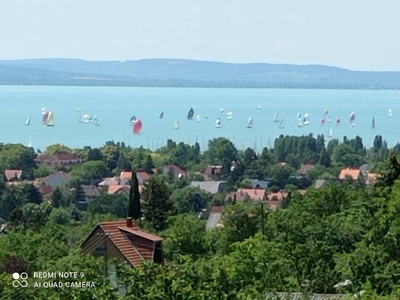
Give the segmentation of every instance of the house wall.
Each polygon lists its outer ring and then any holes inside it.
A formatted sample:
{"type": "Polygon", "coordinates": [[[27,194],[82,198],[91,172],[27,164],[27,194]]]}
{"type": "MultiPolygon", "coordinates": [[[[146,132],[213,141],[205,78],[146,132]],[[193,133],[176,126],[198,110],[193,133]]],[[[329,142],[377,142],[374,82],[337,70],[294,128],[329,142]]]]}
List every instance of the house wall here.
{"type": "Polygon", "coordinates": [[[84,252],[92,255],[96,257],[104,257],[104,254],[100,254],[94,253],[96,247],[106,246],[107,259],[108,258],[110,262],[112,258],[116,258],[118,264],[121,263],[126,263],[130,264],[113,243],[110,236],[106,241],[102,237],[98,237],[97,234],[98,233],[101,235],[105,234],[101,227],[97,225],[97,227],[85,244],[81,245],[84,252]]]}

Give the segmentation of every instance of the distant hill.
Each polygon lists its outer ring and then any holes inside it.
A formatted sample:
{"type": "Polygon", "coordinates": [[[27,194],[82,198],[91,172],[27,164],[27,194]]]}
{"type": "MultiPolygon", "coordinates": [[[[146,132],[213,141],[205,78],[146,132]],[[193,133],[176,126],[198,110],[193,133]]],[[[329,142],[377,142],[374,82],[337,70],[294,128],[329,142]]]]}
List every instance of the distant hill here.
{"type": "Polygon", "coordinates": [[[14,60],[0,61],[0,85],[58,85],[113,86],[195,87],[229,87],[252,88],[310,88],[355,89],[400,89],[400,72],[381,72],[355,71],[334,67],[318,65],[290,65],[284,64],[250,63],[241,64],[175,59],[149,59],[123,62],[117,61],[88,61],[76,59],[30,59],[26,60],[14,60]]]}

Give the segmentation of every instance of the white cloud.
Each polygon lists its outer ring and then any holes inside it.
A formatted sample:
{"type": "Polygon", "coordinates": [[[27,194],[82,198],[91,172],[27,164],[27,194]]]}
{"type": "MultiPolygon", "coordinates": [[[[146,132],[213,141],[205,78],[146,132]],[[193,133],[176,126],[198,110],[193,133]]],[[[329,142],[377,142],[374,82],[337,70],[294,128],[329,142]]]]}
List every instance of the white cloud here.
{"type": "Polygon", "coordinates": [[[198,13],[202,10],[201,9],[199,6],[193,5],[191,6],[186,8],[186,12],[187,11],[191,13],[198,13]]]}

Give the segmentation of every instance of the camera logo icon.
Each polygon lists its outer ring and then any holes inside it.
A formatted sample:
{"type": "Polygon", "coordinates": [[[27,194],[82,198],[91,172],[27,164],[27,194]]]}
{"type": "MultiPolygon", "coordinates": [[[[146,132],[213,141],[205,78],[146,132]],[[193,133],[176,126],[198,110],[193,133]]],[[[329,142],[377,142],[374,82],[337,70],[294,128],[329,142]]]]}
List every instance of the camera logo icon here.
{"type": "Polygon", "coordinates": [[[12,276],[14,280],[13,283],[12,283],[15,288],[19,287],[23,287],[24,288],[28,286],[28,282],[26,279],[28,278],[28,274],[24,272],[20,273],[13,273],[12,276]]]}

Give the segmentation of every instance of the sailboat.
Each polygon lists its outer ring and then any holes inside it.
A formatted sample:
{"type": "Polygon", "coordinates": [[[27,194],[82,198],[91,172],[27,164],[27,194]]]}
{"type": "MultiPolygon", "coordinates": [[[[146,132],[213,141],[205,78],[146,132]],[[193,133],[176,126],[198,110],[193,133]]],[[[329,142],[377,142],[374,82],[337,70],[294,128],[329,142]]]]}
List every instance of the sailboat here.
{"type": "MultiPolygon", "coordinates": [[[[136,116],[134,115],[132,115],[130,119],[130,124],[133,125],[137,120],[136,116]]],[[[84,117],[85,119],[86,114],[84,117]]]]}
{"type": "Polygon", "coordinates": [[[393,116],[392,115],[392,109],[389,109],[388,114],[389,117],[393,116]]]}
{"type": "Polygon", "coordinates": [[[301,112],[298,112],[297,116],[297,120],[300,121],[302,118],[301,112]]]}
{"type": "Polygon", "coordinates": [[[231,111],[227,113],[227,119],[229,120],[233,118],[232,112],[231,111]]]}
{"type": "Polygon", "coordinates": [[[280,113],[276,112],[275,111],[274,122],[279,122],[279,114],[280,113]]]}
{"type": "Polygon", "coordinates": [[[174,129],[179,129],[179,124],[178,120],[175,120],[174,125],[174,129]]]}
{"type": "Polygon", "coordinates": [[[159,116],[160,119],[163,119],[164,114],[163,110],[159,116]]]}
{"type": "Polygon", "coordinates": [[[30,125],[31,119],[31,115],[29,115],[25,123],[25,125],[28,125],[26,126],[30,125]]]}
{"type": "Polygon", "coordinates": [[[201,120],[201,116],[199,115],[198,114],[196,118],[197,122],[200,122],[201,120]]]}
{"type": "Polygon", "coordinates": [[[54,117],[52,112],[48,112],[47,123],[46,121],[47,126],[54,126],[54,117]]]}
{"type": "Polygon", "coordinates": [[[188,120],[192,120],[194,115],[194,111],[193,108],[190,108],[189,112],[188,110],[187,118],[188,120]]]}
{"type": "Polygon", "coordinates": [[[257,109],[257,110],[261,110],[261,104],[259,102],[257,109]]]}
{"type": "Polygon", "coordinates": [[[303,121],[304,126],[305,125],[309,125],[309,114],[307,113],[305,115],[304,113],[303,121]]]}
{"type": "Polygon", "coordinates": [[[341,120],[339,117],[336,121],[336,125],[339,126],[340,126],[341,122],[341,120]]]}
{"type": "Polygon", "coordinates": [[[249,117],[248,122],[247,128],[252,128],[253,126],[253,121],[252,117],[249,117]]]}
{"type": "Polygon", "coordinates": [[[301,118],[298,122],[297,128],[298,127],[303,127],[304,123],[303,125],[303,121],[301,118]]]}
{"type": "Polygon", "coordinates": [[[321,120],[321,124],[322,126],[325,125],[326,119],[323,117],[321,120]]]}
{"type": "Polygon", "coordinates": [[[372,121],[371,128],[374,129],[375,129],[375,120],[373,116],[372,121]]]}
{"type": "Polygon", "coordinates": [[[209,117],[207,112],[204,117],[206,119],[210,118],[209,117]]]}
{"type": "Polygon", "coordinates": [[[333,137],[333,133],[332,128],[333,127],[329,126],[329,129],[327,137],[329,138],[329,139],[333,137]]]}
{"type": "Polygon", "coordinates": [[[45,111],[42,111],[42,122],[43,124],[47,124],[49,112],[45,111]]]}
{"type": "Polygon", "coordinates": [[[140,134],[140,133],[142,129],[142,123],[140,119],[136,119],[138,120],[134,123],[133,132],[135,134],[140,134]]]}
{"type": "Polygon", "coordinates": [[[218,117],[215,123],[215,127],[220,128],[221,126],[221,119],[219,118],[218,117]]]}
{"type": "Polygon", "coordinates": [[[220,110],[220,114],[223,115],[224,113],[224,109],[222,107],[220,110]]]}
{"type": "Polygon", "coordinates": [[[93,119],[93,124],[97,126],[101,125],[100,124],[100,119],[96,116],[94,116],[93,119]]]}
{"type": "Polygon", "coordinates": [[[31,148],[32,147],[32,143],[31,136],[29,136],[28,143],[28,147],[31,148]]]}
{"type": "Polygon", "coordinates": [[[355,116],[356,118],[355,113],[356,112],[352,112],[350,115],[350,121],[351,125],[349,126],[354,127],[355,127],[355,121],[354,123],[355,119],[355,116]]]}
{"type": "Polygon", "coordinates": [[[284,128],[284,124],[283,119],[282,117],[280,123],[279,128],[282,129],[284,128]]]}

